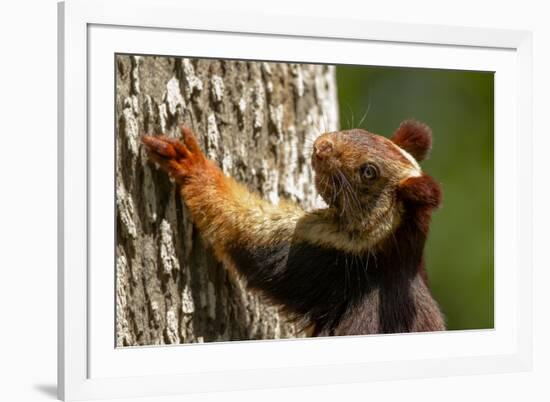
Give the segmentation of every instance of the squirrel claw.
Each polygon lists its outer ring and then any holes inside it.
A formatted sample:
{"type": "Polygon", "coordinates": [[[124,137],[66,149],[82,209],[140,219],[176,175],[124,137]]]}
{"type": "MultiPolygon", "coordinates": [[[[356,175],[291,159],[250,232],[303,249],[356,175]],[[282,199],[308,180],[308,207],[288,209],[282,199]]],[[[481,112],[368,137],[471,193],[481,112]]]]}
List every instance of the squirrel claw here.
{"type": "Polygon", "coordinates": [[[191,130],[187,127],[182,125],[181,128],[181,132],[185,145],[189,150],[190,152],[194,153],[199,154],[202,152],[200,148],[200,146],[195,136],[191,130]]]}
{"type": "Polygon", "coordinates": [[[174,159],[178,157],[178,153],[175,148],[173,143],[166,137],[143,136],[142,141],[148,148],[150,152],[159,156],[170,159],[174,159]]]}

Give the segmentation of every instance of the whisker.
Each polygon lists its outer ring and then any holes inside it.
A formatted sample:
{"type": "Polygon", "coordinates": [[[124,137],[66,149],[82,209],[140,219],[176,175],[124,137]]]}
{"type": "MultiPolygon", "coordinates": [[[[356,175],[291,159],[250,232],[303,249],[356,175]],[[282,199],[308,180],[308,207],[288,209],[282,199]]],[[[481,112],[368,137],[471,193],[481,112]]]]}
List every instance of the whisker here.
{"type": "Polygon", "coordinates": [[[348,110],[349,114],[346,118],[347,124],[347,129],[353,128],[353,113],[351,106],[348,102],[346,102],[346,106],[348,110]],[[351,115],[352,117],[352,124],[350,125],[349,115],[351,115]]]}
{"type": "Polygon", "coordinates": [[[360,121],[358,125],[358,127],[362,127],[361,126],[364,120],[367,116],[370,110],[371,105],[371,101],[370,97],[369,97],[367,109],[365,113],[360,121]]]}
{"type": "Polygon", "coordinates": [[[338,172],[341,177],[342,182],[345,184],[345,188],[349,195],[350,199],[354,202],[356,211],[357,210],[362,211],[362,206],[360,201],[354,189],[349,181],[343,172],[339,169],[338,168],[338,172]]]}
{"type": "Polygon", "coordinates": [[[342,185],[338,177],[336,176],[331,176],[334,178],[335,182],[335,187],[337,184],[337,188],[335,192],[335,201],[337,201],[339,196],[342,191],[342,185]]]}
{"type": "Polygon", "coordinates": [[[331,190],[332,188],[331,198],[331,202],[332,206],[334,206],[336,201],[337,194],[335,181],[333,175],[330,175],[331,185],[332,183],[331,190]]]}
{"type": "Polygon", "coordinates": [[[375,268],[378,267],[377,259],[376,254],[377,253],[372,253],[373,259],[374,257],[375,268]]]}

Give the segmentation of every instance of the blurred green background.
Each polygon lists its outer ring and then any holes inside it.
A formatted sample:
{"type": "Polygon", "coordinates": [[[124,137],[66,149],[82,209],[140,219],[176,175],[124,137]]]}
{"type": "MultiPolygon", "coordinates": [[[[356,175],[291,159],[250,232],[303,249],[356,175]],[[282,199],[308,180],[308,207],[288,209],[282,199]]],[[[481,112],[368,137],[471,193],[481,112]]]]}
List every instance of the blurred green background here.
{"type": "Polygon", "coordinates": [[[430,158],[422,164],[423,169],[442,184],[444,196],[442,208],[435,212],[427,245],[426,258],[430,287],[446,316],[448,329],[469,329],[494,328],[493,213],[493,146],[494,76],[492,72],[477,72],[446,70],[352,66],[337,66],[338,93],[340,108],[340,124],[342,129],[360,127],[375,133],[390,136],[403,119],[413,118],[428,124],[433,131],[433,146],[430,158]]]}

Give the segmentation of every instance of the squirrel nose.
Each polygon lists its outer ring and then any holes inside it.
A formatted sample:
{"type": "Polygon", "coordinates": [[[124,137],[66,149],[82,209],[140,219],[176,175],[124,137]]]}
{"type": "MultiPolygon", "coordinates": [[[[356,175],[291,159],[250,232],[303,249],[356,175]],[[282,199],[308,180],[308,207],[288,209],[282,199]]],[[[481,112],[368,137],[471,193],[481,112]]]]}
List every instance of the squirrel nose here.
{"type": "Polygon", "coordinates": [[[331,140],[327,139],[321,139],[314,144],[315,152],[315,156],[321,159],[327,158],[333,152],[334,146],[331,140]]]}

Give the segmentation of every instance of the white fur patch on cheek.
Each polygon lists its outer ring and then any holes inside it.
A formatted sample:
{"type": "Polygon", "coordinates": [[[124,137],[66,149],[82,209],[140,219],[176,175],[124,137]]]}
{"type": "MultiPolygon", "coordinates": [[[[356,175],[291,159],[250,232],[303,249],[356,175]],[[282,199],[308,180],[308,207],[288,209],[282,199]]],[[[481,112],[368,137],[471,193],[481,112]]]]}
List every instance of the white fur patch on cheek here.
{"type": "Polygon", "coordinates": [[[409,177],[418,177],[422,175],[422,170],[420,166],[414,157],[406,151],[397,145],[393,144],[401,153],[411,164],[410,172],[408,176],[409,177]]]}
{"type": "Polygon", "coordinates": [[[421,170],[413,169],[412,168],[409,172],[409,176],[408,174],[407,178],[414,177],[420,177],[422,174],[421,170]]]}

